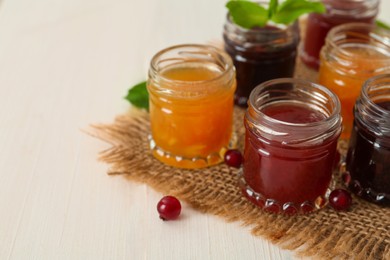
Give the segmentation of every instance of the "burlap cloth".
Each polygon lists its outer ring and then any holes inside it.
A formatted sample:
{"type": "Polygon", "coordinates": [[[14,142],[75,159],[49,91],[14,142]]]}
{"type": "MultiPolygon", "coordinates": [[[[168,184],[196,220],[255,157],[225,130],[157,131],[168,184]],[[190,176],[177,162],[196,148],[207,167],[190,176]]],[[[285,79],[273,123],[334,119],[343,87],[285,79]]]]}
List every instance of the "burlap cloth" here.
{"type": "MultiPolygon", "coordinates": [[[[267,213],[258,208],[244,198],[237,184],[239,177],[238,170],[222,164],[204,169],[196,170],[190,170],[176,169],[165,165],[154,159],[149,149],[147,137],[150,132],[149,120],[147,112],[131,110],[134,112],[118,116],[112,124],[100,125],[93,126],[93,135],[111,144],[111,148],[100,153],[100,159],[112,166],[108,173],[113,175],[122,174],[129,180],[145,183],[161,193],[173,195],[186,202],[194,208],[204,213],[216,215],[227,221],[238,221],[244,225],[250,226],[253,235],[265,238],[285,249],[294,250],[300,256],[311,256],[316,258],[365,259],[390,259],[390,208],[382,208],[354,197],[351,210],[347,212],[338,212],[328,207],[312,214],[290,217],[267,213]]],[[[235,130],[237,128],[239,150],[243,151],[244,128],[242,123],[244,111],[236,107],[234,117],[235,130]]],[[[307,68],[298,60],[295,77],[316,81],[317,73],[307,68]]]]}

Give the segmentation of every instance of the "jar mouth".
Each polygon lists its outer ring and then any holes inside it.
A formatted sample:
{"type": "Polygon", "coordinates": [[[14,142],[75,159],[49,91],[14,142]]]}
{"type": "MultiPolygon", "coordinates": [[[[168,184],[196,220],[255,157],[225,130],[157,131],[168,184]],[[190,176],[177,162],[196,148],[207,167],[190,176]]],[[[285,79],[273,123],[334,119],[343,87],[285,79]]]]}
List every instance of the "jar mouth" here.
{"type": "Polygon", "coordinates": [[[281,79],[276,79],[265,82],[257,86],[251,93],[249,99],[249,104],[258,116],[268,122],[291,127],[300,128],[306,127],[311,128],[316,128],[330,121],[334,120],[335,117],[339,116],[341,108],[340,102],[336,95],[330,90],[324,86],[301,79],[287,78],[279,78],[281,79]],[[314,110],[320,111],[325,117],[323,120],[313,122],[301,123],[295,123],[279,120],[267,115],[263,111],[264,107],[271,105],[276,101],[285,97],[283,92],[287,93],[291,90],[295,92],[290,101],[290,103],[302,104],[307,106],[314,110]],[[269,90],[274,91],[276,95],[282,95],[279,97],[271,97],[267,94],[263,95],[269,90]],[[271,89],[277,85],[284,86],[285,90],[273,90],[271,89]],[[304,102],[308,97],[313,103],[304,102]],[[309,93],[311,88],[314,93],[309,93]],[[297,102],[298,98],[303,100],[297,102]]]}
{"type": "MultiPolygon", "coordinates": [[[[390,104],[390,74],[383,74],[371,78],[366,81],[363,85],[361,92],[361,96],[360,100],[366,101],[368,105],[376,115],[384,117],[390,120],[390,105],[388,109],[378,105],[382,102],[386,102],[390,104]]],[[[390,121],[385,122],[390,126],[390,121]]]]}
{"type": "Polygon", "coordinates": [[[260,138],[268,142],[274,142],[278,145],[296,147],[305,147],[323,144],[338,137],[341,132],[341,124],[342,120],[340,114],[341,105],[337,96],[330,90],[320,85],[302,79],[284,78],[267,81],[261,84],[254,89],[250,95],[248,109],[245,116],[246,120],[246,127],[254,133],[260,138]],[[275,114],[267,115],[265,111],[269,112],[267,105],[271,108],[276,108],[276,112],[281,114],[288,115],[281,120],[274,118],[275,114]],[[277,110],[280,101],[284,101],[285,107],[280,107],[279,113],[277,110]],[[299,123],[294,122],[298,117],[299,123]],[[291,117],[295,120],[288,121],[291,117]],[[300,107],[298,110],[297,103],[300,107]]]}
{"type": "MultiPolygon", "coordinates": [[[[390,60],[390,31],[373,25],[362,23],[349,23],[334,27],[329,32],[326,38],[326,44],[341,56],[350,59],[366,59],[369,57],[370,61],[383,61],[390,60]]],[[[387,68],[379,68],[379,70],[384,70],[387,68]]]]}
{"type": "Polygon", "coordinates": [[[326,7],[327,11],[324,15],[331,16],[339,16],[341,17],[346,16],[367,17],[375,16],[377,14],[379,5],[379,0],[322,0],[326,7]]]}
{"type": "Polygon", "coordinates": [[[176,45],[162,50],[155,54],[151,60],[149,74],[150,78],[155,78],[158,73],[159,80],[170,85],[198,85],[213,84],[223,79],[233,72],[234,72],[234,68],[233,63],[229,55],[223,51],[210,45],[194,44],[184,44],[180,45],[176,45]],[[159,73],[168,67],[166,66],[185,64],[191,63],[192,62],[197,63],[203,62],[207,62],[214,65],[216,70],[219,70],[219,74],[210,79],[204,80],[192,80],[194,81],[172,79],[159,73]]]}
{"type": "Polygon", "coordinates": [[[251,34],[256,35],[260,33],[263,33],[271,35],[277,35],[284,34],[286,29],[296,24],[294,23],[291,25],[278,24],[271,21],[267,22],[266,26],[262,27],[255,26],[254,28],[245,28],[237,24],[233,21],[231,16],[230,13],[227,13],[226,18],[227,23],[225,24],[232,30],[236,30],[237,32],[249,35],[251,34]]]}
{"type": "Polygon", "coordinates": [[[263,46],[268,45],[272,48],[281,47],[281,46],[290,45],[299,41],[299,24],[295,22],[289,25],[277,24],[272,22],[268,22],[264,27],[255,27],[250,29],[244,28],[234,23],[229,13],[228,13],[226,17],[226,21],[224,27],[224,37],[226,37],[230,40],[234,42],[238,42],[243,45],[250,46],[255,46],[259,45],[263,46]]]}

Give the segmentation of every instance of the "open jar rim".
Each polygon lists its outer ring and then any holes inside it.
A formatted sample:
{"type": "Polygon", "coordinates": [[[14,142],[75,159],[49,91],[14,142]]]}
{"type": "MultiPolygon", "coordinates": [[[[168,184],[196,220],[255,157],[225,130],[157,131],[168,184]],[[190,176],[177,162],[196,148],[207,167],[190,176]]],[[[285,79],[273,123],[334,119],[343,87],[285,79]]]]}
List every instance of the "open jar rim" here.
{"type": "Polygon", "coordinates": [[[164,49],[155,54],[152,59],[150,63],[150,67],[149,74],[150,78],[155,78],[158,74],[159,79],[165,83],[172,85],[197,85],[214,84],[224,78],[230,73],[235,70],[231,59],[229,55],[223,51],[215,47],[210,45],[196,44],[182,44],[180,45],[175,45],[164,49]],[[187,81],[171,79],[158,73],[164,69],[160,67],[162,62],[176,62],[200,61],[203,57],[214,63],[221,69],[221,73],[212,79],[206,80],[187,81]],[[170,58],[162,59],[163,55],[169,52],[175,51],[177,49],[177,54],[183,57],[170,58]],[[194,49],[191,52],[190,49],[194,49]]]}
{"type": "Polygon", "coordinates": [[[366,17],[375,16],[378,12],[380,0],[326,0],[322,0],[327,10],[324,14],[326,16],[341,16],[339,17],[347,16],[351,16],[366,17]],[[352,7],[351,9],[351,5],[355,5],[352,7]]]}
{"type": "MultiPolygon", "coordinates": [[[[370,94],[369,93],[373,88],[378,87],[375,83],[380,84],[379,88],[381,86],[385,86],[390,90],[390,74],[382,74],[373,77],[367,80],[363,85],[361,92],[361,94],[370,104],[371,105],[375,106],[378,110],[384,114],[387,114],[390,118],[390,111],[378,105],[373,100],[370,94]],[[387,80],[386,81],[385,83],[380,82],[383,80],[383,81],[387,80]]],[[[390,100],[390,92],[388,93],[388,97],[390,100]]]]}
{"type": "MultiPolygon", "coordinates": [[[[381,49],[381,53],[385,55],[382,57],[378,57],[370,58],[370,61],[384,61],[389,60],[389,67],[390,65],[390,31],[371,24],[363,23],[348,23],[333,27],[327,35],[326,40],[326,44],[342,58],[353,59],[364,59],[366,58],[354,52],[349,51],[345,49],[345,44],[365,44],[371,46],[375,46],[381,49]],[[348,39],[347,36],[353,36],[353,39],[348,39]],[[368,43],[362,42],[365,39],[368,43]]],[[[382,67],[377,69],[383,69],[382,67]]]]}
{"type": "Polygon", "coordinates": [[[359,97],[356,102],[354,108],[354,118],[356,125],[365,126],[361,128],[362,132],[369,133],[378,137],[377,143],[385,144],[388,148],[390,145],[390,111],[388,107],[385,108],[390,101],[390,74],[383,74],[372,77],[364,82],[359,97]],[[379,105],[383,102],[384,106],[379,105]],[[387,138],[380,138],[385,137],[387,138]]]}
{"type": "Polygon", "coordinates": [[[226,20],[224,27],[224,35],[232,41],[241,43],[243,45],[259,45],[263,46],[265,45],[269,45],[273,48],[281,46],[290,45],[293,43],[298,43],[300,37],[299,32],[299,25],[297,21],[291,24],[287,25],[280,24],[274,23],[269,21],[264,27],[257,27],[249,29],[240,26],[234,23],[229,13],[227,13],[226,20]]]}
{"type": "Polygon", "coordinates": [[[226,18],[227,23],[225,23],[225,26],[228,26],[229,29],[238,31],[240,33],[250,35],[266,34],[271,35],[285,34],[285,31],[289,28],[296,26],[298,24],[295,22],[293,23],[288,25],[273,23],[274,22],[268,20],[267,25],[273,26],[275,28],[271,31],[270,28],[266,26],[262,27],[256,27],[248,29],[241,26],[237,24],[233,21],[231,16],[230,13],[227,13],[226,18]]]}
{"type": "Polygon", "coordinates": [[[282,78],[268,81],[257,86],[252,92],[249,98],[248,110],[245,115],[246,126],[260,138],[276,144],[284,146],[286,145],[300,147],[321,144],[328,140],[338,137],[341,131],[341,125],[342,119],[340,114],[341,106],[338,97],[330,90],[318,84],[306,80],[290,78],[282,78]],[[284,104],[294,104],[305,107],[313,111],[319,111],[324,117],[312,122],[302,123],[293,123],[286,121],[276,119],[263,112],[265,108],[284,104]]]}
{"type": "MultiPolygon", "coordinates": [[[[334,120],[334,118],[340,114],[341,109],[341,105],[339,100],[334,92],[327,88],[323,86],[306,80],[293,78],[280,78],[278,79],[270,80],[263,83],[257,86],[251,93],[249,98],[249,102],[254,111],[266,121],[272,123],[276,123],[282,125],[293,127],[317,127],[327,122],[327,121],[334,120]],[[278,84],[289,84],[306,85],[310,87],[318,90],[327,94],[330,98],[330,100],[333,104],[333,108],[330,114],[325,114],[326,117],[322,120],[314,122],[304,123],[292,123],[276,119],[267,115],[263,113],[261,109],[254,105],[256,103],[256,99],[265,88],[278,84]]],[[[316,96],[320,99],[320,93],[316,96]]]]}

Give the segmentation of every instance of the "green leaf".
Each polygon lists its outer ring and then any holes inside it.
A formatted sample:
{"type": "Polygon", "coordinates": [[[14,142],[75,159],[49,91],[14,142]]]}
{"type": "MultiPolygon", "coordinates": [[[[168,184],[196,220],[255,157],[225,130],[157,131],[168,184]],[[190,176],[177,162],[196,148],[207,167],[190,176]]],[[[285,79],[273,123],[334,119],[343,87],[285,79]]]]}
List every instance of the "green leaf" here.
{"type": "Polygon", "coordinates": [[[258,4],[253,2],[240,0],[236,1],[231,0],[226,5],[232,18],[234,23],[248,29],[254,28],[252,27],[257,26],[263,27],[267,23],[268,19],[268,10],[258,4]]]}
{"type": "Polygon", "coordinates": [[[133,105],[138,108],[142,108],[148,110],[149,108],[149,95],[146,87],[146,83],[145,81],[136,85],[129,89],[128,94],[125,98],[127,100],[133,105]]]}
{"type": "Polygon", "coordinates": [[[324,5],[320,2],[316,2],[305,0],[287,0],[281,4],[277,9],[276,13],[272,17],[272,19],[275,23],[288,24],[292,23],[302,15],[308,13],[324,13],[326,9],[324,5]]]}
{"type": "Polygon", "coordinates": [[[376,24],[377,26],[385,29],[390,30],[390,25],[389,25],[382,21],[378,20],[376,20],[376,24]]]}
{"type": "Polygon", "coordinates": [[[270,0],[269,4],[268,13],[268,17],[270,20],[272,16],[273,16],[277,9],[278,5],[279,5],[278,0],[270,0]]]}

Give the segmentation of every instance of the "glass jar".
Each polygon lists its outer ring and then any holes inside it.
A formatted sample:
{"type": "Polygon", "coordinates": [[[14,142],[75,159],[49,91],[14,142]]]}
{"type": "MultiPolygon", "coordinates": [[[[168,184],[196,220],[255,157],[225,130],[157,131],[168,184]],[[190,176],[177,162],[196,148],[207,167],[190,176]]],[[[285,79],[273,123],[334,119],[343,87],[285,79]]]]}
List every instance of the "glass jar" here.
{"type": "Polygon", "coordinates": [[[353,129],[349,145],[346,162],[347,171],[350,175],[350,179],[349,187],[358,195],[372,202],[387,206],[390,206],[390,74],[385,74],[374,77],[366,81],[362,88],[360,96],[355,105],[354,112],[354,122],[353,129]]]}
{"type": "Polygon", "coordinates": [[[149,104],[151,128],[150,144],[154,156],[162,162],[172,166],[184,168],[201,168],[221,162],[225,150],[235,145],[232,127],[233,109],[234,104],[233,99],[236,86],[235,77],[235,72],[231,58],[224,52],[211,46],[190,44],[175,46],[162,50],[153,57],[151,61],[147,86],[149,94],[149,104]]]}
{"type": "Polygon", "coordinates": [[[333,171],[338,138],[341,131],[340,103],[336,95],[326,88],[320,85],[299,79],[284,78],[268,81],[256,87],[252,92],[250,96],[248,109],[245,115],[244,124],[246,128],[242,188],[244,193],[252,202],[270,212],[292,214],[307,213],[325,206],[333,171]]]}
{"type": "Polygon", "coordinates": [[[269,24],[262,28],[258,27],[250,29],[246,29],[239,26],[233,22],[228,13],[224,29],[223,37],[224,39],[224,48],[233,60],[237,75],[237,89],[235,95],[235,104],[246,108],[249,96],[254,87],[261,83],[272,79],[284,77],[292,77],[294,73],[297,48],[299,41],[299,28],[297,23],[287,26],[283,25],[269,24]]]}
{"type": "Polygon", "coordinates": [[[353,107],[360,92],[361,87],[368,78],[385,73],[390,73],[390,31],[372,25],[360,23],[340,25],[334,28],[329,32],[326,40],[326,44],[321,52],[321,62],[319,74],[319,83],[327,87],[337,94],[341,102],[343,122],[344,129],[341,138],[348,139],[352,130],[353,116],[353,107]]]}
{"type": "Polygon", "coordinates": [[[314,13],[309,14],[306,25],[306,30],[305,34],[306,36],[303,42],[303,47],[300,53],[300,57],[305,64],[312,68],[318,70],[320,61],[319,56],[321,49],[325,43],[325,39],[330,29],[340,24],[361,22],[364,23],[374,24],[378,12],[380,0],[322,0],[322,1],[326,8],[326,12],[322,14],[314,13]]]}

